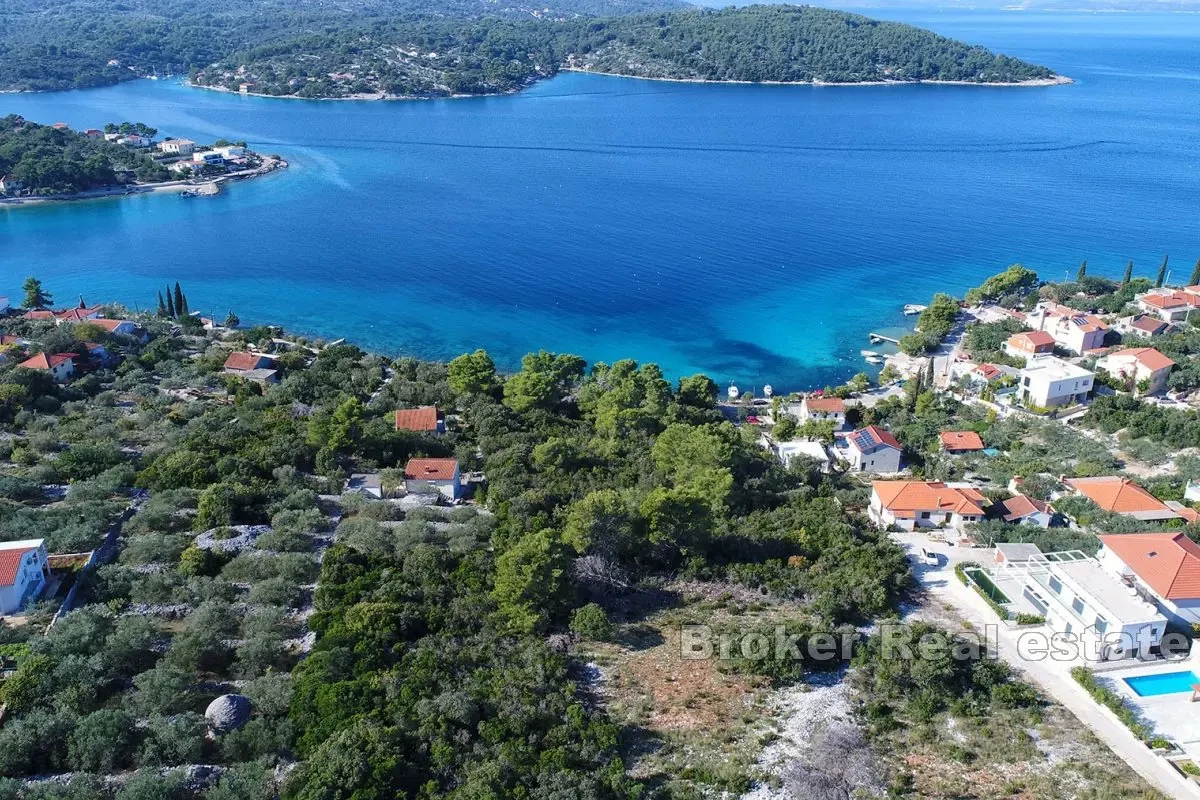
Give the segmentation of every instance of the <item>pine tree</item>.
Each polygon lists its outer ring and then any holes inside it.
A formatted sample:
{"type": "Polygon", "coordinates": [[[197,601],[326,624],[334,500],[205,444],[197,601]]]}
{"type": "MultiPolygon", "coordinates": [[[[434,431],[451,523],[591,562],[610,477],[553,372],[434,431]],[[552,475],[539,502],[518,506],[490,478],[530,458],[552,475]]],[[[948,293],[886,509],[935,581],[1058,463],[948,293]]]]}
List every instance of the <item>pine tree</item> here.
{"type": "Polygon", "coordinates": [[[1132,281],[1133,262],[1134,261],[1130,260],[1127,265],[1124,274],[1122,282],[1122,286],[1128,285],[1132,281]]]}
{"type": "Polygon", "coordinates": [[[156,317],[165,318],[168,314],[166,306],[164,302],[161,290],[157,294],[157,306],[156,317]]]}
{"type": "Polygon", "coordinates": [[[1162,264],[1158,273],[1155,285],[1157,287],[1162,287],[1165,281],[1169,256],[1165,256],[1162,264]]]}
{"type": "Polygon", "coordinates": [[[177,281],[174,287],[174,303],[176,315],[181,318],[187,315],[186,304],[180,285],[177,281]]]}
{"type": "Polygon", "coordinates": [[[1087,269],[1087,264],[1086,260],[1083,260],[1078,270],[1077,275],[1077,281],[1082,281],[1086,275],[1087,269]]]}
{"type": "Polygon", "coordinates": [[[1200,259],[1198,259],[1190,278],[1189,285],[1194,286],[1200,283],[1200,259]]]}
{"type": "Polygon", "coordinates": [[[40,309],[45,308],[53,304],[53,300],[50,294],[46,292],[43,288],[42,282],[36,277],[30,276],[23,283],[22,288],[25,293],[24,307],[28,309],[40,309]]]}
{"type": "Polygon", "coordinates": [[[168,285],[166,295],[167,315],[171,318],[175,318],[177,314],[175,308],[171,291],[168,285]]]}

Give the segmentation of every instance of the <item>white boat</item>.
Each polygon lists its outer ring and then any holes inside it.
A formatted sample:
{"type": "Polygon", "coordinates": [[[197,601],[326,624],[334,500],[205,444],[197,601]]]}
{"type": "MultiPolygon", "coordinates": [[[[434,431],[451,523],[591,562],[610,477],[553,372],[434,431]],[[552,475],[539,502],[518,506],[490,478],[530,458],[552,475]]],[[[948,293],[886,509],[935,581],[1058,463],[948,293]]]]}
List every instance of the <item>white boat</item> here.
{"type": "Polygon", "coordinates": [[[860,355],[867,358],[880,355],[875,351],[866,349],[860,351],[860,355]]]}
{"type": "Polygon", "coordinates": [[[868,363],[875,364],[880,364],[884,363],[884,357],[880,355],[875,355],[873,356],[869,356],[865,359],[868,363]]]}
{"type": "Polygon", "coordinates": [[[906,315],[918,315],[928,307],[926,305],[912,304],[906,304],[903,308],[903,313],[906,315]]]}

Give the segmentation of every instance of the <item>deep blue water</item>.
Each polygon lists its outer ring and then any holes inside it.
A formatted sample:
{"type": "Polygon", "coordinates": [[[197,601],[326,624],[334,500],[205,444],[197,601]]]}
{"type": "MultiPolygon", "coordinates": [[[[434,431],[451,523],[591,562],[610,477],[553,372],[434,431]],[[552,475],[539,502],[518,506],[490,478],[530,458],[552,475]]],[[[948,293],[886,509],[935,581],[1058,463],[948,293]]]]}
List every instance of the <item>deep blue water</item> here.
{"type": "Polygon", "coordinates": [[[352,341],[374,349],[439,358],[484,346],[506,367],[535,348],[577,352],[590,360],[628,357],[660,363],[673,377],[701,370],[744,387],[820,385],[858,372],[868,329],[901,322],[900,307],[942,288],[959,291],[1016,261],[1058,278],[1087,258],[1090,272],[1116,274],[1131,257],[1142,274],[1152,275],[1166,252],[1182,274],[1200,254],[1200,15],[889,12],[885,14],[1049,65],[1079,82],[1050,88],[745,86],[680,84],[566,74],[515,96],[426,102],[318,102],[237,97],[154,80],[83,92],[0,96],[0,111],[84,128],[119,119],[146,121],[167,135],[240,139],[293,161],[287,173],[237,185],[213,200],[160,196],[0,211],[0,293],[17,297],[23,276],[36,273],[59,297],[152,304],[156,287],[178,279],[197,308],[352,341]]]}

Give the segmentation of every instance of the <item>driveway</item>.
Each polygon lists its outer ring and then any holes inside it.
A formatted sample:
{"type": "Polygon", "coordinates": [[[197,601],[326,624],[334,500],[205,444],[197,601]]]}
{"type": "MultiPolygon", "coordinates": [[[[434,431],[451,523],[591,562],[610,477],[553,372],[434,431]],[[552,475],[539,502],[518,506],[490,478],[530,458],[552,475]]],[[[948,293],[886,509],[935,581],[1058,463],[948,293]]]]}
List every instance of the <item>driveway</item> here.
{"type": "Polygon", "coordinates": [[[939,567],[926,566],[911,558],[916,578],[926,593],[927,599],[922,608],[936,606],[935,601],[950,605],[964,621],[978,630],[996,630],[992,640],[996,643],[999,656],[1027,680],[1065,707],[1136,772],[1161,791],[1173,798],[1200,798],[1200,787],[1183,777],[1163,759],[1155,755],[1143,744],[1110,712],[1095,702],[1068,674],[1072,664],[1048,660],[1036,661],[1023,658],[1017,648],[1016,635],[1001,624],[983,599],[959,581],[954,573],[954,565],[963,561],[985,562],[991,553],[988,549],[950,546],[923,533],[893,533],[891,537],[912,555],[921,546],[939,554],[939,567]]]}

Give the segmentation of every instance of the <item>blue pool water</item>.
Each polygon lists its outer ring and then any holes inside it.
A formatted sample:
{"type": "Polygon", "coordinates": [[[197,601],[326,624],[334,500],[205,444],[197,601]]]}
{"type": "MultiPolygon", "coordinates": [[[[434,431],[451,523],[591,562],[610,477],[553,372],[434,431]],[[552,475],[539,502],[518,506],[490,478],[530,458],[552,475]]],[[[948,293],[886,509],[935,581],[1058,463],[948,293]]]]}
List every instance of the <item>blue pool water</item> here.
{"type": "Polygon", "coordinates": [[[288,173],[238,185],[213,200],[160,196],[0,212],[0,293],[18,297],[22,278],[37,273],[61,301],[114,299],[146,307],[165,282],[181,281],[194,308],[220,315],[233,308],[246,322],[278,321],[297,331],[349,340],[383,352],[441,358],[484,346],[507,368],[532,348],[571,351],[593,360],[626,357],[659,362],[672,377],[699,371],[752,387],[801,388],[841,380],[861,369],[867,331],[903,323],[902,304],[925,301],[935,289],[963,290],[1017,260],[1052,278],[1073,274],[1084,257],[1092,274],[1119,274],[1128,259],[1149,276],[1168,252],[1177,275],[1189,273],[1200,249],[1200,15],[889,11],[885,14],[1049,65],[1079,82],[1050,88],[737,86],[684,84],[565,74],[515,96],[423,102],[321,102],[232,96],[154,80],[89,91],[0,96],[0,112],[87,128],[111,120],[142,120],[175,137],[242,139],[294,162],[288,173]]]}
{"type": "Polygon", "coordinates": [[[1141,697],[1147,697],[1186,692],[1191,692],[1193,684],[1200,684],[1200,677],[1189,671],[1124,678],[1126,683],[1134,693],[1141,697]]]}

